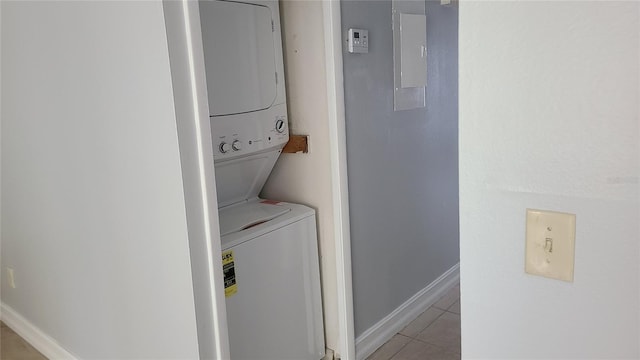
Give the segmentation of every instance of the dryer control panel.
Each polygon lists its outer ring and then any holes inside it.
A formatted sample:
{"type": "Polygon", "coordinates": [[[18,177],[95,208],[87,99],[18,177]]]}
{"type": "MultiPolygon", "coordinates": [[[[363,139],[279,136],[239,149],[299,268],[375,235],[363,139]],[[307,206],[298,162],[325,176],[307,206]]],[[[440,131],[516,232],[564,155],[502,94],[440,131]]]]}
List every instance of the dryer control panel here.
{"type": "Polygon", "coordinates": [[[271,149],[284,147],[289,139],[288,123],[285,104],[279,104],[265,111],[261,112],[224,116],[211,117],[212,125],[212,136],[215,161],[233,159],[242,156],[271,149]]]}

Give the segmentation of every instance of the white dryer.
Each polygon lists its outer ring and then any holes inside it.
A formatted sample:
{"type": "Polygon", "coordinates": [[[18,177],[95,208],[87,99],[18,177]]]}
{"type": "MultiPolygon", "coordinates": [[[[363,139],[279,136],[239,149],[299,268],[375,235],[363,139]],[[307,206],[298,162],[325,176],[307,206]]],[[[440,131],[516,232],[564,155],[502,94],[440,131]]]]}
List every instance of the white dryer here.
{"type": "Polygon", "coordinates": [[[249,199],[260,192],[289,137],[278,1],[274,0],[264,1],[241,1],[201,0],[199,4],[201,21],[213,146],[219,208],[249,199]]]}
{"type": "Polygon", "coordinates": [[[232,360],[268,360],[272,359],[319,360],[324,356],[324,337],[315,215],[314,210],[302,205],[262,200],[258,196],[289,137],[286,104],[278,0],[252,1],[199,0],[206,70],[223,254],[227,316],[232,360]]]}

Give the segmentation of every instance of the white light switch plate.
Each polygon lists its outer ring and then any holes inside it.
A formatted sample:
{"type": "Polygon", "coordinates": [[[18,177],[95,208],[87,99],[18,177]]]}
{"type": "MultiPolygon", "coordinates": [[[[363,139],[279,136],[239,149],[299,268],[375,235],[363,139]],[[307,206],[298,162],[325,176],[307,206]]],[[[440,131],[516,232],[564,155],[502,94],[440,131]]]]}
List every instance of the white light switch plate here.
{"type": "Polygon", "coordinates": [[[532,274],[572,282],[574,277],[575,235],[576,216],[572,214],[550,211],[527,209],[526,216],[526,241],[525,272],[532,274]]]}

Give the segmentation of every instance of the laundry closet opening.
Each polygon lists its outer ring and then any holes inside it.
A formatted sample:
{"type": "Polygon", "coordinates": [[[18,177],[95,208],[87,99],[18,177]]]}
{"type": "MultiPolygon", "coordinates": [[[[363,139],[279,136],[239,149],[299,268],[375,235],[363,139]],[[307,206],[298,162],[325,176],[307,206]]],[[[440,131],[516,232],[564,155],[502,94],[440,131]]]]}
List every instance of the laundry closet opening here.
{"type": "Polygon", "coordinates": [[[325,352],[315,209],[303,205],[286,202],[281,198],[261,198],[260,194],[290,136],[281,33],[279,1],[240,1],[200,0],[199,5],[203,44],[220,229],[228,337],[231,359],[296,359],[320,360],[325,352]]]}

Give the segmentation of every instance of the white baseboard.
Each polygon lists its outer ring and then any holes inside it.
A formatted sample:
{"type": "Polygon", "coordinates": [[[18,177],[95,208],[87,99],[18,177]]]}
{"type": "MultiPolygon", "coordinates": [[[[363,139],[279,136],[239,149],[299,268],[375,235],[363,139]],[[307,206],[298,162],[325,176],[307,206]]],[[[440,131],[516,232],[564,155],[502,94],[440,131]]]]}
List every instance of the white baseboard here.
{"type": "Polygon", "coordinates": [[[46,357],[51,360],[76,360],[77,358],[67,351],[54,340],[33,324],[23,317],[10,307],[3,303],[0,303],[0,317],[3,322],[46,357]]]}
{"type": "Polygon", "coordinates": [[[436,302],[442,296],[459,282],[459,263],[448,270],[434,281],[413,296],[380,321],[368,329],[356,339],[356,360],[360,360],[364,359],[370,355],[418,316],[436,302]]]}

